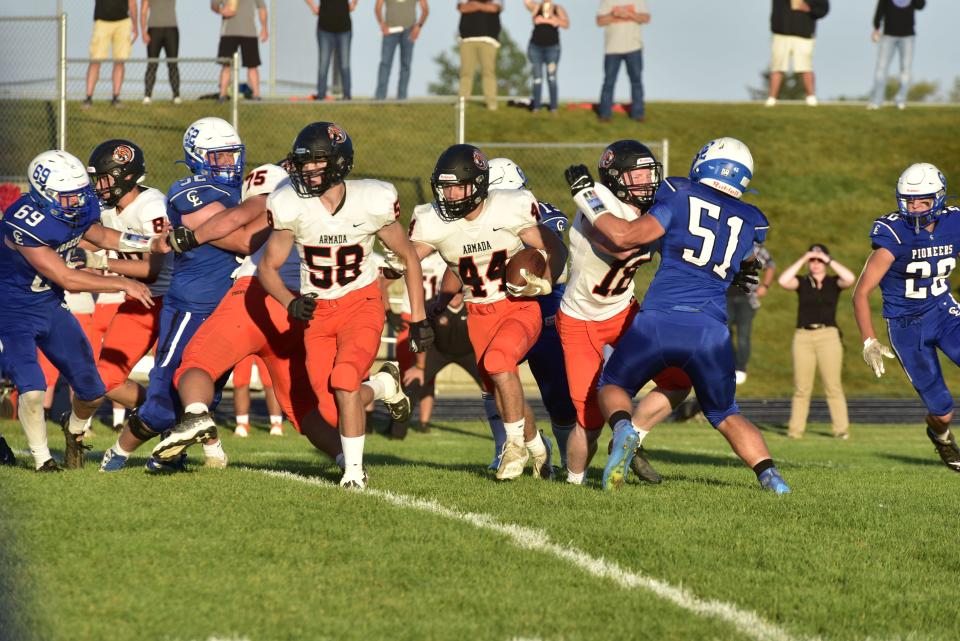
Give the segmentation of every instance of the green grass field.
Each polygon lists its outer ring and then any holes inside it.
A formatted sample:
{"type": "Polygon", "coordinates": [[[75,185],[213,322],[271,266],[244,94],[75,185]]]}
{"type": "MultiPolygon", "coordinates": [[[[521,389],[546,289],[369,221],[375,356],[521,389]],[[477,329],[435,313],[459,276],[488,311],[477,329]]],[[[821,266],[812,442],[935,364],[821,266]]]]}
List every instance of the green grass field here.
{"type": "MultiPolygon", "coordinates": [[[[616,495],[598,490],[603,454],[593,463],[587,488],[525,478],[507,484],[495,482],[484,470],[492,449],[484,424],[457,422],[397,442],[373,434],[366,441],[372,489],[364,494],[338,490],[338,471],[299,436],[274,438],[259,430],[248,440],[224,439],[232,466],[160,478],[146,476],[135,458],[131,469],[109,476],[97,473],[96,462],[114,437],[104,428],[94,441],[86,469],[48,477],[21,468],[0,468],[0,640],[227,640],[512,639],[813,640],[927,641],[960,637],[952,601],[955,590],[956,475],[942,468],[920,426],[855,426],[850,442],[833,441],[826,426],[815,425],[802,441],[788,441],[778,428],[766,428],[766,437],[795,493],[780,498],[760,491],[752,473],[736,461],[721,437],[704,424],[665,424],[646,441],[652,461],[666,479],[660,487],[629,484],[616,495]]],[[[0,429],[16,450],[26,449],[19,426],[6,420],[0,429]]],[[[62,443],[51,423],[51,442],[62,443]]]]}

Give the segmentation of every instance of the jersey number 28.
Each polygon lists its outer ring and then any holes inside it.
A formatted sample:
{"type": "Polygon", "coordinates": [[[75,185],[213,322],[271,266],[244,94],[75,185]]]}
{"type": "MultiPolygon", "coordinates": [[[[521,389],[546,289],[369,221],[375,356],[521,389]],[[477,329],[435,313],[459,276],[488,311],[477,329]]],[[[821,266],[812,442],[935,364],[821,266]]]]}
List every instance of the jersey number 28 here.
{"type": "MultiPolygon", "coordinates": [[[[905,271],[915,277],[905,279],[905,297],[912,299],[925,299],[928,295],[927,287],[917,287],[916,281],[932,277],[932,268],[930,263],[926,261],[916,261],[908,264],[905,271]]],[[[947,281],[951,272],[956,266],[956,260],[953,256],[941,259],[937,263],[937,273],[933,278],[928,293],[935,296],[943,295],[949,288],[947,281]]]]}

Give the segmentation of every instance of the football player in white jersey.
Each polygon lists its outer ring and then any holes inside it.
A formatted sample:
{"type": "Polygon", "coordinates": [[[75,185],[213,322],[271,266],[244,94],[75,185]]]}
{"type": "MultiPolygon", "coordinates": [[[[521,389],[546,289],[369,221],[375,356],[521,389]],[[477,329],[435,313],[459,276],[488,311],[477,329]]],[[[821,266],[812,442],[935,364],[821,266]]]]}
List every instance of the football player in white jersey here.
{"type": "MultiPolygon", "coordinates": [[[[425,350],[432,341],[432,330],[425,318],[421,267],[415,251],[399,222],[400,207],[395,186],[378,180],[345,180],[353,165],[353,144],[346,132],[331,122],[316,122],[301,130],[287,159],[290,176],[268,199],[267,208],[274,225],[257,275],[265,290],[286,308],[293,318],[307,323],[304,334],[309,379],[318,398],[321,416],[328,424],[339,426],[345,469],[340,485],[349,488],[364,489],[368,480],[362,464],[365,429],[364,395],[360,392],[363,378],[377,357],[385,316],[378,280],[379,270],[372,257],[374,242],[377,238],[404,263],[406,284],[411,304],[410,342],[413,352],[425,350]],[[301,260],[299,294],[290,291],[278,272],[295,244],[301,260]]],[[[383,380],[371,380],[375,398],[390,400],[402,394],[402,389],[388,389],[383,380]]],[[[399,369],[391,362],[384,366],[399,378],[399,369]]],[[[403,412],[409,417],[409,400],[403,412]]]]}
{"type": "MultiPolygon", "coordinates": [[[[602,235],[596,232],[582,213],[577,212],[570,233],[570,265],[566,289],[556,321],[563,345],[570,392],[578,415],[578,424],[567,444],[568,483],[582,484],[604,422],[597,399],[597,382],[603,365],[605,348],[615,346],[639,310],[634,295],[634,276],[637,268],[651,260],[650,248],[622,251],[609,247],[602,235]]],[[[609,145],[601,155],[598,168],[601,180],[596,189],[606,189],[612,213],[626,220],[635,220],[650,208],[662,177],[662,166],[646,146],[635,140],[620,140],[609,145]]],[[[688,395],[691,383],[681,369],[673,368],[663,371],[655,380],[658,386],[641,401],[634,418],[635,428],[649,430],[688,395]]],[[[640,478],[652,483],[660,483],[660,478],[644,457],[642,447],[633,458],[632,469],[640,478]]]]}
{"type": "Polygon", "coordinates": [[[468,329],[480,372],[488,391],[495,392],[498,406],[505,425],[506,438],[496,475],[498,479],[511,479],[520,476],[529,457],[533,458],[535,477],[550,476],[544,468],[548,460],[547,449],[533,422],[525,419],[523,391],[518,373],[518,364],[537,340],[541,329],[541,311],[534,297],[551,292],[553,283],[563,270],[567,253],[562,241],[554,234],[539,224],[539,206],[533,194],[525,190],[501,190],[489,192],[489,169],[487,157],[476,147],[464,144],[451,146],[440,155],[431,179],[434,201],[417,207],[410,224],[410,234],[420,258],[437,251],[462,283],[468,311],[468,329]],[[526,285],[520,287],[507,283],[507,261],[526,246],[541,250],[548,261],[545,275],[526,274],[526,285]]]}

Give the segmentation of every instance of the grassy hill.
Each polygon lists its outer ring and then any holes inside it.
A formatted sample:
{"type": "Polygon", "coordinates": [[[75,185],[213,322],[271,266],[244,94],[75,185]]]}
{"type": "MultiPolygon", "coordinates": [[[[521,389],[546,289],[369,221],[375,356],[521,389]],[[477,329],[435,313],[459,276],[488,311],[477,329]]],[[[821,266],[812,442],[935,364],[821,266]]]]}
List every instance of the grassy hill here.
{"type": "MultiPolygon", "coordinates": [[[[561,109],[555,116],[505,108],[493,113],[472,105],[467,112],[467,139],[494,142],[606,142],[627,137],[649,140],[669,139],[672,174],[685,175],[689,160],[705,141],[723,135],[739,137],[751,147],[756,164],[751,201],[765,210],[772,224],[769,247],[780,267],[786,267],[814,241],[828,244],[835,258],[858,273],[869,251],[868,226],[876,216],[895,209],[894,192],[897,176],[908,164],[919,161],[935,162],[953,182],[960,180],[960,110],[946,106],[872,112],[853,106],[781,106],[654,103],[648,106],[648,122],[639,125],[620,115],[610,124],[599,123],[590,111],[561,109]]],[[[381,105],[322,103],[247,103],[240,109],[240,129],[253,164],[282,158],[300,127],[313,120],[337,120],[354,138],[357,154],[355,174],[393,180],[400,190],[405,219],[416,203],[427,198],[429,173],[440,150],[455,142],[455,111],[449,104],[381,105]]],[[[151,183],[163,188],[185,171],[172,163],[180,157],[180,136],[188,123],[204,114],[229,118],[229,108],[205,101],[176,106],[160,103],[147,107],[128,103],[123,110],[113,110],[104,103],[84,112],[75,102],[68,107],[68,150],[84,158],[99,141],[113,137],[130,137],[146,149],[151,183]]],[[[791,344],[796,310],[796,295],[774,287],[756,318],[749,380],[738,392],[744,397],[787,396],[792,392],[791,344]]],[[[5,142],[6,162],[24,166],[48,141],[44,128],[52,114],[44,104],[23,102],[1,105],[0,134],[5,142]],[[12,128],[12,122],[29,122],[33,126],[12,128]]],[[[913,395],[912,389],[902,372],[894,367],[878,382],[860,359],[860,340],[853,320],[849,294],[843,294],[839,318],[847,346],[844,378],[848,395],[913,395]]],[[[548,150],[510,152],[528,173],[537,196],[570,211],[571,205],[561,171],[571,162],[596,163],[597,150],[564,151],[548,150]]],[[[945,364],[950,384],[960,392],[958,368],[945,364]]],[[[653,269],[640,271],[641,292],[653,269]]]]}

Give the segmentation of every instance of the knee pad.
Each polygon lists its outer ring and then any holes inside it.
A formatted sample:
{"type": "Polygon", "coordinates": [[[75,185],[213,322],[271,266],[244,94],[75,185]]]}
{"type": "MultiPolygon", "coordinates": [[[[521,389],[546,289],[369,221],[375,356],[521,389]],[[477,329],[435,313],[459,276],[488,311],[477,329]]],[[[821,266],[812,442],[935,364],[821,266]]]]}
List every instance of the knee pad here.
{"type": "Polygon", "coordinates": [[[330,383],[332,388],[336,390],[350,391],[354,391],[358,390],[361,383],[360,374],[352,363],[336,363],[332,369],[330,377],[330,383]]]}
{"type": "Polygon", "coordinates": [[[23,422],[36,421],[43,423],[44,419],[44,410],[43,405],[44,395],[44,391],[40,390],[33,390],[19,394],[17,402],[18,408],[18,415],[23,422]]]}
{"type": "Polygon", "coordinates": [[[139,416],[136,409],[131,411],[128,417],[127,422],[132,434],[138,439],[142,441],[148,441],[160,434],[150,428],[139,416]]]}

